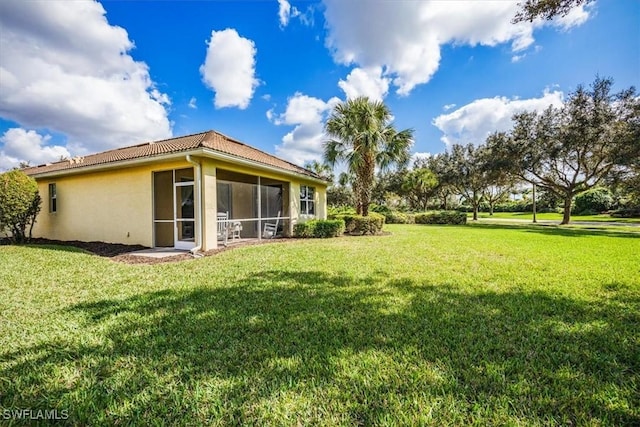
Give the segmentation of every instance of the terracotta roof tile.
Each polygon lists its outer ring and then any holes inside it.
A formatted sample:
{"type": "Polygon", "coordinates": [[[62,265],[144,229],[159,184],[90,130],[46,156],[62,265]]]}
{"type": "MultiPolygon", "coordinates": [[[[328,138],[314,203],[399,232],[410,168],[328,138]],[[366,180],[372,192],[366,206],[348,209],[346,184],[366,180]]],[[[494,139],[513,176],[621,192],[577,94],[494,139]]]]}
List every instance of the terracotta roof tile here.
{"type": "Polygon", "coordinates": [[[158,155],[178,153],[199,148],[208,149],[235,157],[278,168],[319,179],[323,178],[308,170],[233,139],[214,131],[206,132],[136,145],[75,158],[50,164],[36,166],[23,169],[26,174],[34,176],[46,173],[79,169],[92,166],[115,163],[122,161],[151,157],[158,155]]]}

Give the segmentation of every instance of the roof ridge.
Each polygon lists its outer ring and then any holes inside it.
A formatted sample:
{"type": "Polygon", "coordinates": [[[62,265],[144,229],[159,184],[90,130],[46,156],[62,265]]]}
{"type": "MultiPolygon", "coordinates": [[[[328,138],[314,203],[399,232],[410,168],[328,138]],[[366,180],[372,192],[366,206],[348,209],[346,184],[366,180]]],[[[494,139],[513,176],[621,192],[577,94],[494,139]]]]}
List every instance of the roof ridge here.
{"type": "Polygon", "coordinates": [[[210,130],[196,133],[168,138],[156,141],[150,141],[90,154],[80,157],[81,161],[76,161],[77,158],[35,166],[23,170],[30,175],[37,175],[52,172],[62,172],[68,170],[113,163],[114,165],[122,161],[152,157],[165,154],[176,154],[183,151],[197,149],[204,149],[231,155],[239,159],[244,159],[319,179],[324,179],[315,172],[233,138],[215,130],[210,130]]]}
{"type": "MultiPolygon", "coordinates": [[[[218,135],[232,142],[239,144],[266,155],[273,157],[286,163],[297,168],[299,168],[310,173],[314,176],[323,179],[323,177],[308,169],[302,166],[300,166],[282,158],[269,153],[253,146],[249,145],[227,135],[215,130],[211,130],[206,133],[213,133],[218,135]]],[[[205,140],[203,139],[201,143],[205,140]]]]}

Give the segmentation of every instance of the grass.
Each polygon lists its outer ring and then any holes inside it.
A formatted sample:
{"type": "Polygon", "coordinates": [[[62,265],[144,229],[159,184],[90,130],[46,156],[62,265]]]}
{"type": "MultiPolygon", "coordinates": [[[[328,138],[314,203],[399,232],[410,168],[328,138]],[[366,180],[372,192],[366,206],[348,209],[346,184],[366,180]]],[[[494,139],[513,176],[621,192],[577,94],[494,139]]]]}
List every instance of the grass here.
{"type": "Polygon", "coordinates": [[[87,425],[137,424],[220,425],[634,425],[640,424],[640,239],[637,234],[597,232],[589,230],[478,224],[473,226],[387,226],[392,236],[293,241],[240,248],[198,260],[150,266],[119,264],[69,248],[0,246],[0,409],[67,409],[70,424],[87,425]]]}
{"type": "MultiPolygon", "coordinates": [[[[633,224],[640,223],[640,218],[617,218],[607,214],[599,214],[595,215],[571,215],[571,221],[600,222],[630,223],[633,224]]],[[[532,220],[534,215],[530,212],[495,212],[492,217],[488,212],[481,212],[478,214],[479,218],[510,219],[532,220]]],[[[537,219],[540,220],[561,221],[564,216],[560,213],[537,213],[537,219]]],[[[467,218],[472,218],[473,214],[469,213],[467,218]]]]}

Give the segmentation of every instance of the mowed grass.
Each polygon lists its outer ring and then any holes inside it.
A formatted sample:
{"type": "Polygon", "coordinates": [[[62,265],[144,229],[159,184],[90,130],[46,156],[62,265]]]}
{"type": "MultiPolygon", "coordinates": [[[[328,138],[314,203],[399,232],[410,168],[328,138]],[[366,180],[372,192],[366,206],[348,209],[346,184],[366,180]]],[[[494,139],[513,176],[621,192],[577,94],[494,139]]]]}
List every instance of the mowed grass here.
{"type": "Polygon", "coordinates": [[[198,260],[152,266],[124,265],[77,251],[51,247],[0,247],[0,409],[26,408],[68,410],[68,424],[89,425],[453,425],[640,425],[640,240],[639,235],[539,227],[387,225],[393,235],[283,242],[240,248],[198,260]]]}
{"type": "MultiPolygon", "coordinates": [[[[571,221],[576,222],[610,222],[621,223],[640,224],[640,218],[621,218],[613,217],[608,214],[599,214],[595,215],[571,215],[571,221]]],[[[533,216],[532,212],[494,212],[493,216],[487,212],[480,212],[477,217],[482,218],[505,219],[511,219],[532,220],[533,216]]],[[[545,212],[547,213],[537,213],[536,216],[538,220],[562,221],[563,217],[562,213],[545,212]]],[[[472,218],[473,214],[468,212],[468,218],[472,218]]]]}

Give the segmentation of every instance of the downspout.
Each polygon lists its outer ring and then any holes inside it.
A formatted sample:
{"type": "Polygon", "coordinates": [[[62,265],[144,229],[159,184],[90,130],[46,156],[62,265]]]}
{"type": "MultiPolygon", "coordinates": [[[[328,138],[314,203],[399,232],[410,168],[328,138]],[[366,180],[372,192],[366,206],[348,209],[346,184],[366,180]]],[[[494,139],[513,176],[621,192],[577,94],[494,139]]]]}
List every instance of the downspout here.
{"type": "Polygon", "coordinates": [[[203,225],[202,224],[202,199],[201,176],[201,164],[193,160],[190,155],[186,155],[186,161],[195,166],[195,186],[197,193],[195,200],[196,206],[195,212],[196,214],[195,218],[196,226],[196,246],[189,251],[195,256],[201,250],[202,246],[203,225]]]}

